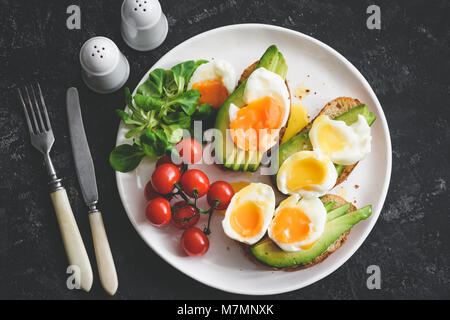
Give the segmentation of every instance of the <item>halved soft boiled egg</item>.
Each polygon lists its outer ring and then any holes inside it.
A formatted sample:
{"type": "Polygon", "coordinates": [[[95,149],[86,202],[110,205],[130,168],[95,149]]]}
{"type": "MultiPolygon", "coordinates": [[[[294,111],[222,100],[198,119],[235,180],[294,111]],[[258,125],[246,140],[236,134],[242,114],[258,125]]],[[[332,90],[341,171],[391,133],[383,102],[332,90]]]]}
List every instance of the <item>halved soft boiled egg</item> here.
{"type": "Polygon", "coordinates": [[[371,133],[370,128],[364,116],[358,114],[358,120],[349,126],[343,121],[332,120],[327,116],[321,115],[313,122],[312,127],[309,133],[310,140],[314,150],[330,158],[333,163],[344,165],[351,165],[365,158],[371,152],[371,133]]]}
{"type": "Polygon", "coordinates": [[[188,89],[198,89],[200,92],[200,97],[199,104],[207,103],[217,109],[220,108],[227,98],[234,90],[238,82],[238,78],[232,65],[228,62],[224,60],[214,60],[200,65],[194,72],[188,84],[188,89]]]}
{"type": "Polygon", "coordinates": [[[261,183],[252,183],[242,189],[234,195],[226,211],[222,224],[225,234],[232,239],[248,244],[253,244],[260,240],[265,234],[274,214],[275,206],[275,195],[273,189],[268,185],[261,183]]]}
{"type": "Polygon", "coordinates": [[[292,155],[285,160],[280,167],[277,176],[277,186],[281,193],[292,195],[296,194],[305,197],[319,197],[325,194],[335,186],[337,178],[337,173],[334,165],[330,159],[315,151],[300,151],[292,155]]]}
{"type": "Polygon", "coordinates": [[[306,250],[312,247],[322,234],[325,227],[327,212],[322,202],[318,197],[310,198],[302,198],[298,195],[293,195],[280,203],[270,224],[268,230],[268,235],[283,251],[297,251],[306,250]]]}
{"type": "Polygon", "coordinates": [[[279,138],[280,129],[285,126],[289,117],[290,109],[290,99],[288,90],[285,81],[277,74],[261,67],[252,72],[248,79],[244,90],[243,101],[244,105],[240,108],[234,104],[231,104],[229,109],[230,127],[230,133],[234,142],[240,149],[247,150],[255,150],[266,151],[270,148],[275,145],[279,138]]]}

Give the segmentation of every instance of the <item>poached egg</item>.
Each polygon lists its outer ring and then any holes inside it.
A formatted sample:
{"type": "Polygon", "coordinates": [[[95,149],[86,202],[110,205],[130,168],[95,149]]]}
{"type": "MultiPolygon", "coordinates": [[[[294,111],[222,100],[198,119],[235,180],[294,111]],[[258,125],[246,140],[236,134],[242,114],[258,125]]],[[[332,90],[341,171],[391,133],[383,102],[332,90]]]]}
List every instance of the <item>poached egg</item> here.
{"type": "Polygon", "coordinates": [[[214,60],[200,65],[194,72],[188,83],[188,90],[193,89],[199,89],[201,96],[198,104],[207,103],[217,109],[220,108],[227,98],[234,90],[238,82],[238,78],[233,66],[228,62],[224,60],[214,60]]]}
{"type": "Polygon", "coordinates": [[[351,165],[365,158],[371,151],[371,130],[364,116],[358,114],[358,120],[349,126],[343,121],[332,120],[327,116],[321,115],[313,122],[312,127],[309,133],[310,140],[314,150],[322,155],[330,158],[333,163],[344,165],[351,165]]]}
{"type": "Polygon", "coordinates": [[[317,197],[311,198],[302,198],[298,195],[293,195],[280,203],[270,224],[268,230],[268,235],[283,251],[298,251],[310,249],[320,237],[324,231],[326,220],[326,210],[321,200],[317,197]]]}
{"type": "Polygon", "coordinates": [[[269,185],[261,183],[251,183],[236,193],[233,197],[226,211],[222,224],[225,234],[232,239],[248,244],[253,244],[260,240],[265,234],[274,214],[275,206],[275,195],[273,189],[269,185]]]}
{"type": "Polygon", "coordinates": [[[232,103],[229,108],[230,128],[231,136],[234,142],[240,149],[246,150],[255,150],[266,151],[270,148],[275,145],[279,137],[279,132],[282,127],[286,125],[290,112],[290,102],[289,93],[285,81],[277,74],[261,67],[252,72],[247,81],[243,96],[244,106],[240,108],[232,103]]]}
{"type": "Polygon", "coordinates": [[[290,195],[298,195],[304,197],[319,197],[327,193],[336,184],[337,174],[335,167],[330,159],[315,151],[299,151],[286,159],[280,167],[277,176],[277,186],[280,192],[290,195]]]}

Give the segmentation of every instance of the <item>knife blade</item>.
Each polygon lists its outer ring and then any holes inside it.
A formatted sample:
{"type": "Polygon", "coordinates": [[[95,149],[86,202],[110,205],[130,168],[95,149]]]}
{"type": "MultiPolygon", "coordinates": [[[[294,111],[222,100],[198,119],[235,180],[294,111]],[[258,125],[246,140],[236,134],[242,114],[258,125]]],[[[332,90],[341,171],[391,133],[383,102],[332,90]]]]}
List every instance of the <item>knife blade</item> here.
{"type": "Polygon", "coordinates": [[[98,193],[94,167],[83,124],[78,93],[77,89],[72,87],[67,90],[67,110],[70,136],[76,171],[84,200],[89,209],[89,218],[100,279],[105,291],[112,295],[116,293],[118,286],[118,280],[114,262],[101,213],[96,207],[98,199],[98,193]]]}
{"type": "Polygon", "coordinates": [[[95,210],[95,206],[98,200],[98,192],[93,161],[90,151],[83,124],[80,105],[78,92],[76,88],[73,87],[68,89],[67,94],[67,111],[69,126],[70,137],[71,141],[74,160],[77,175],[85,203],[91,210],[95,210]]]}

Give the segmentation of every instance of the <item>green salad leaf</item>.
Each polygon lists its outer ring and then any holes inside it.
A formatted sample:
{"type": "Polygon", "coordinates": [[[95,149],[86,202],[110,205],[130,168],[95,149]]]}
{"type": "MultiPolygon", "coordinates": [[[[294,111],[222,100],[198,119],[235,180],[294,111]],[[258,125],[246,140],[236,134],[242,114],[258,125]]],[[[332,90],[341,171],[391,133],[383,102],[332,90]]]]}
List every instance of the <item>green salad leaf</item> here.
{"type": "Polygon", "coordinates": [[[200,91],[196,89],[192,89],[190,90],[185,92],[181,94],[169,102],[168,106],[172,106],[175,105],[180,106],[183,111],[189,116],[191,116],[195,111],[197,107],[198,102],[200,98],[200,91]]]}
{"type": "Polygon", "coordinates": [[[148,129],[142,135],[140,139],[140,143],[142,148],[146,155],[155,157],[159,157],[165,154],[172,152],[174,150],[173,146],[169,141],[163,129],[158,129],[153,131],[148,129]]]}
{"type": "Polygon", "coordinates": [[[154,71],[150,72],[148,79],[142,84],[138,87],[137,92],[138,93],[144,96],[152,97],[156,97],[158,98],[162,96],[163,90],[163,86],[165,74],[165,70],[163,69],[155,69],[154,71]]]}
{"type": "Polygon", "coordinates": [[[192,61],[187,61],[179,64],[175,66],[171,69],[173,74],[173,78],[177,86],[177,91],[178,93],[182,92],[184,88],[188,83],[193,73],[198,66],[209,61],[205,60],[201,60],[195,61],[197,62],[190,60],[192,61]]]}
{"type": "Polygon", "coordinates": [[[179,126],[181,125],[177,124],[175,124],[169,125],[161,124],[161,126],[167,138],[170,143],[176,143],[180,141],[182,139],[183,135],[183,129],[187,129],[179,126]]]}
{"type": "Polygon", "coordinates": [[[118,146],[111,152],[109,160],[112,167],[117,171],[123,172],[127,172],[133,170],[138,166],[145,154],[137,145],[122,144],[118,146]]]}
{"type": "Polygon", "coordinates": [[[144,111],[159,110],[160,110],[163,105],[164,105],[164,101],[162,99],[155,97],[147,96],[139,94],[134,95],[134,100],[137,106],[141,107],[144,111]]]}
{"type": "Polygon", "coordinates": [[[206,103],[202,103],[196,110],[192,116],[193,123],[195,121],[202,121],[203,129],[206,130],[214,127],[217,111],[210,105],[206,103]]]}
{"type": "Polygon", "coordinates": [[[198,105],[200,97],[200,91],[196,89],[187,90],[188,83],[194,72],[199,65],[207,62],[207,60],[200,60],[196,61],[190,60],[176,65],[169,70],[159,68],[150,72],[146,81],[138,87],[133,97],[129,89],[125,87],[125,98],[128,109],[124,110],[116,110],[117,114],[129,128],[124,137],[133,139],[133,145],[126,144],[115,147],[110,156],[110,164],[116,171],[127,172],[135,169],[145,155],[156,157],[176,152],[173,146],[182,139],[184,130],[190,130],[194,120],[203,122],[209,128],[216,110],[207,104],[198,105]]]}

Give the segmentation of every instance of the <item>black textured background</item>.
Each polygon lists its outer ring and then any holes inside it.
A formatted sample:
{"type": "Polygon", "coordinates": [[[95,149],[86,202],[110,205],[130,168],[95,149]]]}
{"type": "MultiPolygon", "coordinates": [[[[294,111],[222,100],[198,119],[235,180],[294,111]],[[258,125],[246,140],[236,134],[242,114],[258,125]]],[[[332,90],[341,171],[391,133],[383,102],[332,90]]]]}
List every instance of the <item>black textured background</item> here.
{"type": "Polygon", "coordinates": [[[382,299],[415,298],[450,298],[449,174],[450,150],[449,107],[450,8],[448,0],[420,1],[264,1],[232,0],[218,1],[200,0],[178,1],[160,1],[169,21],[169,34],[163,45],[156,50],[146,53],[135,52],[124,44],[119,31],[121,1],[93,0],[50,1],[0,0],[0,298],[74,299],[107,298],[98,280],[88,221],[75,175],[68,135],[65,108],[65,92],[70,85],[79,87],[86,130],[95,164],[104,218],[118,271],[120,286],[115,299],[139,298],[198,299],[225,298],[249,298],[221,292],[205,286],[185,276],[167,264],[149,249],[134,230],[124,211],[117,191],[113,172],[108,163],[108,154],[114,145],[119,121],[113,110],[124,105],[122,91],[107,95],[98,95],[88,90],[81,81],[77,55],[83,42],[92,36],[101,35],[112,38],[126,55],[131,65],[131,73],[127,85],[133,88],[149,67],[166,52],[181,42],[201,32],[224,25],[247,22],[257,22],[278,25],[303,32],[325,42],[348,58],[369,81],[383,106],[390,128],[393,147],[393,171],[389,193],[380,218],[367,240],[350,260],[330,276],[304,289],[272,297],[278,299],[335,299],[371,298],[382,299]],[[67,262],[46,184],[46,177],[41,157],[31,146],[15,91],[16,87],[37,79],[43,86],[56,138],[52,155],[59,174],[63,178],[94,268],[94,285],[91,293],[70,291],[65,287],[67,262]],[[68,4],[80,4],[82,13],[82,30],[71,31],[65,27],[68,4]],[[382,290],[368,290],[366,286],[366,267],[372,264],[380,265],[382,274],[382,290]],[[381,7],[382,30],[366,29],[366,7],[374,3],[381,7]]]}

